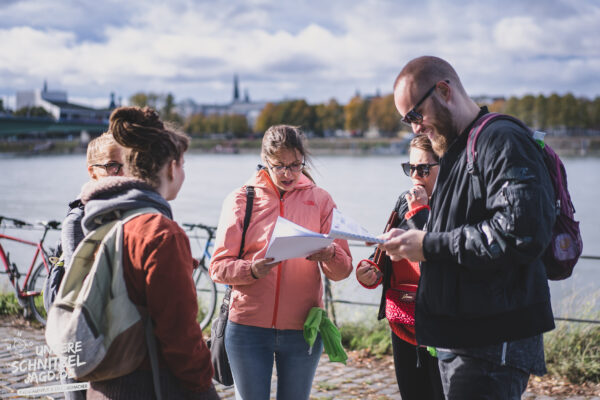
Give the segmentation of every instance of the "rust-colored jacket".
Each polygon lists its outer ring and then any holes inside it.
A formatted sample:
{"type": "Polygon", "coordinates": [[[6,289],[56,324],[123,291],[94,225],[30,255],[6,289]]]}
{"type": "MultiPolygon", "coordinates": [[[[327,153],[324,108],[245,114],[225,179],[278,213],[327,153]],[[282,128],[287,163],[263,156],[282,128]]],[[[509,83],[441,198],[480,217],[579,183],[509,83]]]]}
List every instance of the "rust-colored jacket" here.
{"type": "MultiPolygon", "coordinates": [[[[192,276],[194,263],[190,249],[189,241],[184,231],[173,221],[161,214],[145,214],[131,220],[124,225],[124,274],[129,296],[133,303],[146,307],[154,323],[160,364],[166,363],[170,371],[190,392],[206,392],[212,385],[213,368],[210,359],[210,353],[203,339],[200,327],[196,320],[197,312],[196,292],[192,276]]],[[[145,362],[141,368],[149,369],[149,363],[145,362]]]]}
{"type": "Polygon", "coordinates": [[[211,278],[216,282],[233,286],[229,317],[231,321],[245,325],[269,328],[301,330],[311,307],[323,307],[322,297],[323,293],[321,270],[330,279],[336,281],[346,278],[352,272],[352,260],[346,240],[334,240],[335,256],[328,262],[319,263],[301,258],[290,259],[282,262],[261,279],[253,279],[250,269],[252,262],[264,258],[277,218],[281,216],[310,230],[321,233],[328,233],[331,225],[332,211],[336,206],[329,194],[303,175],[293,190],[286,192],[281,196],[265,170],[259,170],[246,184],[255,187],[256,195],[249,225],[246,235],[243,256],[238,260],[246,205],[246,191],[244,186],[231,193],[224,202],[218,228],[213,255],[209,269],[211,278]]]}

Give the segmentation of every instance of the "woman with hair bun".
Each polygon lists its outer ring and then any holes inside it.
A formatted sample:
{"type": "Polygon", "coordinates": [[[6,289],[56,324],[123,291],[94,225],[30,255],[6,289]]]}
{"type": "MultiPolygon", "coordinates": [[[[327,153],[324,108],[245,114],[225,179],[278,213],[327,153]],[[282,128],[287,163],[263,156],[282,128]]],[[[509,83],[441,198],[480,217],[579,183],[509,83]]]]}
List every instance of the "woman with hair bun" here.
{"type": "MultiPolygon", "coordinates": [[[[165,126],[155,111],[148,108],[119,107],[111,115],[109,128],[115,140],[127,150],[124,161],[129,177],[109,177],[85,185],[81,199],[85,205],[84,232],[91,231],[116,212],[149,207],[154,208],[158,212],[139,215],[124,224],[123,239],[123,271],[130,300],[136,305],[146,308],[153,324],[159,363],[162,399],[218,399],[212,380],[213,371],[209,351],[203,339],[200,327],[196,320],[197,312],[196,291],[191,277],[194,264],[187,235],[173,220],[169,201],[175,199],[185,178],[183,156],[189,145],[189,138],[184,134],[165,126]]],[[[152,373],[148,355],[134,372],[117,378],[91,383],[87,398],[96,399],[147,399],[155,397],[152,373]]]]}

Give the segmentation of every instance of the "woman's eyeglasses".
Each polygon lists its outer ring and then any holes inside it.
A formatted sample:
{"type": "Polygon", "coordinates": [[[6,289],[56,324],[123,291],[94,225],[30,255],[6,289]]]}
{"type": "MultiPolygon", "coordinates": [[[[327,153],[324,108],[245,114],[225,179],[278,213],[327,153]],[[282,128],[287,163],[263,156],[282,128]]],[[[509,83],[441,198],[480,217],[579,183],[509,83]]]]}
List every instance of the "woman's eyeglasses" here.
{"type": "Polygon", "coordinates": [[[410,177],[415,170],[416,170],[418,176],[422,178],[426,177],[429,175],[431,167],[439,165],[439,163],[425,164],[418,164],[414,165],[409,163],[401,163],[402,167],[405,174],[410,177]]]}
{"type": "Polygon", "coordinates": [[[286,170],[290,170],[291,172],[296,173],[301,172],[305,166],[305,162],[298,162],[285,166],[287,165],[272,165],[267,161],[266,163],[270,169],[279,174],[284,174],[286,170]]]}
{"type": "Polygon", "coordinates": [[[118,175],[120,171],[123,166],[123,164],[116,162],[108,162],[110,163],[102,164],[93,164],[92,167],[99,167],[104,168],[109,175],[118,175]]]}

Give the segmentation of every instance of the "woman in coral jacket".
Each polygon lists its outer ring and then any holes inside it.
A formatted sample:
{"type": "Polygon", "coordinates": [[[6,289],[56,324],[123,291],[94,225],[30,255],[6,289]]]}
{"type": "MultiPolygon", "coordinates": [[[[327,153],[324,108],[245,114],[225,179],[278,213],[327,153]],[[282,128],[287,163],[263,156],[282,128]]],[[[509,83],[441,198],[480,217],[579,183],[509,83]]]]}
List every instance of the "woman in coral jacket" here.
{"type": "Polygon", "coordinates": [[[319,336],[311,350],[303,338],[303,325],[311,307],[323,307],[322,297],[323,291],[321,272],[334,282],[346,278],[352,272],[352,261],[347,241],[338,239],[325,248],[305,258],[296,258],[277,263],[264,258],[277,218],[281,216],[312,231],[323,233],[329,233],[333,210],[336,206],[330,195],[323,189],[316,186],[305,167],[309,161],[304,136],[298,128],[279,124],[268,129],[263,136],[261,158],[265,166],[256,172],[245,185],[231,193],[224,202],[218,228],[214,250],[209,270],[213,281],[233,286],[229,317],[225,335],[225,344],[236,388],[236,398],[246,400],[269,399],[273,364],[275,360],[278,375],[277,399],[308,399],[323,345],[319,336]],[[246,206],[246,186],[253,186],[256,194],[246,235],[242,257],[238,259],[246,206]]]}
{"type": "MultiPolygon", "coordinates": [[[[414,300],[420,275],[419,264],[403,259],[394,263],[384,254],[379,261],[377,252],[369,259],[360,261],[356,269],[357,280],[366,288],[373,289],[383,283],[382,296],[378,319],[388,318],[392,333],[392,341],[395,369],[402,400],[435,400],[444,398],[437,361],[426,349],[417,346],[414,327],[414,300]]],[[[394,209],[398,219],[388,221],[387,230],[391,228],[414,229],[422,229],[426,222],[429,214],[428,204],[439,170],[439,159],[433,151],[430,140],[424,135],[418,135],[410,143],[409,163],[402,164],[405,174],[411,177],[414,187],[400,196],[394,209]]]]}

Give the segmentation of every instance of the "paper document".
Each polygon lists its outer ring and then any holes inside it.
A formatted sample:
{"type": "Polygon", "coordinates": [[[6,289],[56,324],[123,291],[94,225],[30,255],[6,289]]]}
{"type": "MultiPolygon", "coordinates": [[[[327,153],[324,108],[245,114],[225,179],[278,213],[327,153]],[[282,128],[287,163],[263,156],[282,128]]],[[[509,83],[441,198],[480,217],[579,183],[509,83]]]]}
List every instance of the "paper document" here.
{"type": "Polygon", "coordinates": [[[273,262],[277,262],[293,258],[305,257],[318,251],[326,247],[333,242],[333,238],[328,237],[323,234],[313,232],[282,217],[278,217],[265,257],[266,258],[274,258],[273,262]]]}
{"type": "Polygon", "coordinates": [[[333,210],[332,225],[328,237],[350,240],[356,240],[373,243],[384,243],[384,240],[378,238],[372,235],[364,228],[355,221],[344,215],[336,208],[333,210]]]}
{"type": "Polygon", "coordinates": [[[318,251],[328,246],[335,239],[355,240],[374,243],[384,243],[384,241],[370,234],[367,230],[351,219],[344,216],[339,210],[333,209],[332,226],[329,234],[323,234],[314,232],[290,221],[282,217],[278,217],[277,221],[264,258],[274,258],[274,262],[295,258],[305,257],[318,251]]]}

